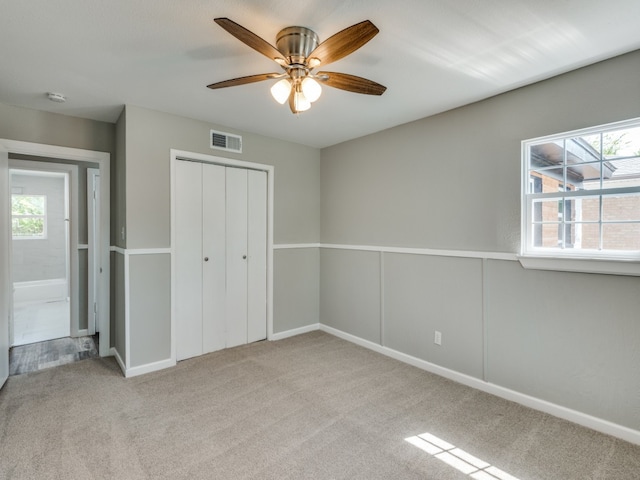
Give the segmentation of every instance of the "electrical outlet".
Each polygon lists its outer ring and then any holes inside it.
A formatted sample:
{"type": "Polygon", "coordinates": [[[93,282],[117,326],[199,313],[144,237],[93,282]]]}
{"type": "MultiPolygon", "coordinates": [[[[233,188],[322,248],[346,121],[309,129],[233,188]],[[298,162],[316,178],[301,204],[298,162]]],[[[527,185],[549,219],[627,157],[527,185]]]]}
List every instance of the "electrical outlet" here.
{"type": "Polygon", "coordinates": [[[441,345],[442,343],[442,335],[440,331],[435,331],[434,338],[434,343],[437,345],[441,345]]]}

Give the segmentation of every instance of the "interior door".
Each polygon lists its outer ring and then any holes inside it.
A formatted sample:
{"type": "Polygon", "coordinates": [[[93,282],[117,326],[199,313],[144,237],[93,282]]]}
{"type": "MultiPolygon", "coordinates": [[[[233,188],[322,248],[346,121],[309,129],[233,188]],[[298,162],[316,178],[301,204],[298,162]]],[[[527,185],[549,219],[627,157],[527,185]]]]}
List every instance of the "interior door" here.
{"type": "Polygon", "coordinates": [[[226,194],[225,167],[217,165],[202,164],[203,172],[202,176],[203,188],[203,206],[202,289],[203,307],[202,330],[203,353],[213,352],[226,347],[226,328],[225,324],[226,300],[226,256],[225,252],[226,232],[226,222],[225,199],[226,194]]]}
{"type": "Polygon", "coordinates": [[[176,356],[178,361],[202,354],[202,317],[203,313],[202,274],[203,203],[202,198],[202,164],[188,161],[177,161],[175,169],[175,228],[178,233],[175,237],[174,253],[176,257],[175,265],[176,287],[175,299],[176,303],[175,312],[177,318],[176,341],[176,356]]]}
{"type": "Polygon", "coordinates": [[[0,271],[0,388],[5,384],[9,374],[9,303],[11,294],[8,264],[9,266],[9,249],[11,232],[9,214],[9,192],[8,153],[0,150],[0,192],[4,192],[0,197],[0,225],[4,226],[0,230],[0,263],[5,266],[0,271]]]}
{"type": "Polygon", "coordinates": [[[247,275],[248,301],[247,322],[248,326],[247,339],[248,343],[266,339],[267,335],[267,321],[266,317],[267,299],[267,214],[267,172],[250,170],[248,174],[248,213],[247,217],[248,233],[248,254],[247,275]]]}
{"type": "Polygon", "coordinates": [[[226,253],[227,275],[227,294],[226,317],[227,347],[242,345],[247,343],[247,258],[248,254],[247,245],[247,204],[248,170],[228,167],[226,171],[226,253]]]}

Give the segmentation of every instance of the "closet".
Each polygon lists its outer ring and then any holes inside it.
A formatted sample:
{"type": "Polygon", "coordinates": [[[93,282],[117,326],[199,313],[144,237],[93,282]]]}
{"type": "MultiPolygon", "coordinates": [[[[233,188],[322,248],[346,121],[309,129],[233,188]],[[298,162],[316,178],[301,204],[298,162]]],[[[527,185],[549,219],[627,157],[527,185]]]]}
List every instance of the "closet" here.
{"type": "Polygon", "coordinates": [[[266,282],[267,244],[267,172],[191,161],[178,160],[175,169],[175,247],[175,273],[176,359],[180,360],[222,349],[265,339],[267,331],[267,286],[266,282]]]}

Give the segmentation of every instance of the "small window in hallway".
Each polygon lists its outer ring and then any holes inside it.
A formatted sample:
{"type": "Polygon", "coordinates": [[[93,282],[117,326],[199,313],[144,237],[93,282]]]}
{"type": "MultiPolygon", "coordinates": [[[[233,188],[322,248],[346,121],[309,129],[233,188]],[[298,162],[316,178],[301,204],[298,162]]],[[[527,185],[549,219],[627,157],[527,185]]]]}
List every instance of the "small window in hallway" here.
{"type": "Polygon", "coordinates": [[[46,206],[46,195],[32,195],[12,194],[11,203],[12,225],[12,235],[14,239],[44,239],[47,237],[46,206]]]}

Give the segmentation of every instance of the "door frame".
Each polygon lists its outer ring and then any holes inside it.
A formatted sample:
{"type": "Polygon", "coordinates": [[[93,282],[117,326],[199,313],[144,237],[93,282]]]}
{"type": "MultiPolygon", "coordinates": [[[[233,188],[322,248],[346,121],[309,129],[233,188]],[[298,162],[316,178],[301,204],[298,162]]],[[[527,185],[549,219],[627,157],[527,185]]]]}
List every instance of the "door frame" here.
{"type": "MultiPolygon", "coordinates": [[[[70,336],[75,337],[79,336],[79,263],[78,240],[78,166],[73,164],[64,164],[17,159],[9,159],[9,181],[10,187],[12,182],[11,177],[12,171],[23,172],[41,172],[45,175],[50,172],[54,174],[65,174],[65,215],[69,221],[67,224],[66,233],[67,238],[65,247],[67,252],[66,271],[68,294],[70,306],[69,313],[69,328],[70,336]]],[[[9,295],[10,318],[9,322],[10,338],[10,345],[15,345],[14,312],[13,294],[9,295]]],[[[13,286],[13,270],[10,261],[9,266],[9,277],[10,285],[13,286]]],[[[13,238],[9,247],[10,255],[13,247],[13,238]]]]}
{"type": "MultiPolygon", "coordinates": [[[[0,388],[2,388],[9,376],[9,351],[10,347],[9,326],[10,305],[9,296],[12,291],[12,287],[9,280],[9,268],[2,268],[0,271],[0,388]]],[[[8,152],[4,151],[0,148],[0,187],[8,192],[9,187],[8,152]]],[[[7,228],[4,234],[0,236],[0,261],[5,265],[9,265],[10,256],[11,229],[7,228]]],[[[10,219],[10,206],[9,195],[0,195],[0,225],[9,225],[10,219]]]]}
{"type": "Polygon", "coordinates": [[[87,274],[88,278],[87,301],[87,327],[89,335],[93,335],[100,330],[99,320],[97,323],[95,318],[98,318],[97,301],[99,297],[98,287],[99,283],[99,267],[100,243],[100,226],[99,217],[101,196],[100,185],[100,181],[96,182],[96,178],[100,179],[100,170],[93,168],[87,168],[87,239],[88,243],[87,266],[88,270],[87,274]]]}
{"type": "MultiPolygon", "coordinates": [[[[111,356],[110,341],[110,246],[110,153],[66,147],[5,139],[0,139],[0,152],[5,152],[7,155],[0,155],[0,177],[5,170],[8,181],[8,154],[32,155],[49,159],[60,159],[81,162],[97,163],[100,170],[100,188],[101,192],[100,219],[101,232],[100,245],[100,277],[98,311],[101,334],[99,350],[100,356],[111,356]]],[[[4,258],[9,254],[6,246],[0,241],[0,256],[4,258]]],[[[6,285],[3,292],[6,297],[10,292],[10,285],[6,285]]],[[[7,316],[8,312],[0,311],[0,315],[7,316]]],[[[10,228],[6,234],[10,237],[10,228]]],[[[1,351],[0,356],[5,354],[1,351]]],[[[5,216],[9,213],[3,212],[5,216]]]]}
{"type": "MultiPolygon", "coordinates": [[[[267,303],[266,307],[267,327],[267,340],[271,340],[273,336],[273,241],[274,213],[273,209],[274,203],[274,178],[275,166],[257,163],[174,149],[170,149],[170,156],[171,218],[171,271],[176,272],[175,257],[176,234],[175,221],[176,216],[175,173],[177,161],[189,161],[219,165],[227,167],[235,167],[266,172],[267,176],[267,276],[267,303]]],[[[175,294],[176,290],[175,275],[171,275],[171,360],[175,365],[176,359],[176,314],[175,309],[176,301],[175,294]]]]}

